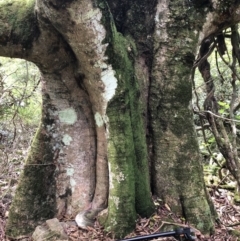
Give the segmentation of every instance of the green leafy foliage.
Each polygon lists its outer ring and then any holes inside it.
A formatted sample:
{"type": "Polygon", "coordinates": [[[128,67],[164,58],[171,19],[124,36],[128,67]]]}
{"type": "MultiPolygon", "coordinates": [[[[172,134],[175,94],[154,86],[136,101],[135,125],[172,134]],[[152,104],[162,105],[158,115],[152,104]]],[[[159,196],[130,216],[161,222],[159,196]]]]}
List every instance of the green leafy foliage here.
{"type": "Polygon", "coordinates": [[[219,109],[219,113],[222,114],[226,114],[227,115],[229,111],[230,106],[229,105],[228,103],[220,101],[218,101],[218,104],[220,108],[219,109]]]}

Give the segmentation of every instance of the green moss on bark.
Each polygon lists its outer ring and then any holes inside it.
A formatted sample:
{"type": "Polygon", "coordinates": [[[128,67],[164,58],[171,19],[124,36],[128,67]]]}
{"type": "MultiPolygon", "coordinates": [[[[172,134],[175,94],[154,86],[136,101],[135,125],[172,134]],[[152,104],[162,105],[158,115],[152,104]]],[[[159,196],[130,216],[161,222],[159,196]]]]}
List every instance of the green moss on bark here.
{"type": "Polygon", "coordinates": [[[131,122],[129,116],[129,109],[125,102],[126,95],[124,93],[121,97],[119,94],[117,99],[111,103],[108,110],[108,114],[110,127],[109,131],[110,135],[108,145],[108,156],[110,176],[109,204],[108,209],[109,213],[107,223],[104,225],[109,229],[114,231],[118,237],[122,237],[133,229],[135,225],[136,214],[135,207],[135,179],[133,163],[134,155],[134,146],[132,140],[131,122]],[[121,102],[121,108],[118,107],[121,102]]]}
{"type": "Polygon", "coordinates": [[[33,40],[37,39],[40,33],[37,23],[35,12],[34,13],[35,0],[24,0],[19,1],[7,0],[0,3],[0,7],[2,10],[3,17],[2,15],[1,18],[5,18],[7,23],[11,26],[11,33],[9,39],[5,39],[1,40],[1,44],[6,44],[11,41],[14,44],[21,44],[23,48],[27,49],[32,47],[33,40]]]}
{"type": "MultiPolygon", "coordinates": [[[[203,175],[196,136],[193,124],[193,115],[189,107],[192,96],[191,75],[191,70],[193,65],[195,48],[197,47],[198,36],[193,31],[199,28],[199,21],[192,23],[191,18],[196,15],[197,20],[200,13],[195,12],[192,7],[191,11],[185,6],[180,4],[181,1],[169,1],[166,29],[164,38],[160,35],[156,34],[155,38],[157,50],[153,66],[152,79],[150,90],[150,103],[151,125],[153,140],[153,183],[155,193],[159,196],[170,206],[172,211],[185,218],[185,220],[199,228],[202,232],[211,233],[214,228],[212,210],[209,205],[203,179],[203,175]]],[[[165,18],[160,20],[164,22],[165,18]]]]}
{"type": "Polygon", "coordinates": [[[109,214],[107,222],[105,226],[114,231],[118,237],[122,237],[135,227],[136,212],[143,216],[150,216],[154,210],[150,190],[148,164],[147,156],[146,139],[142,117],[142,108],[139,99],[139,90],[138,81],[135,76],[134,71],[134,58],[137,52],[134,42],[130,37],[126,39],[117,31],[115,27],[107,6],[101,0],[101,8],[103,12],[103,21],[108,33],[106,37],[105,42],[109,43],[106,54],[109,58],[109,64],[111,64],[116,73],[116,77],[118,80],[118,86],[115,95],[108,105],[107,112],[110,127],[108,145],[108,157],[110,168],[110,184],[109,207],[109,214]]]}

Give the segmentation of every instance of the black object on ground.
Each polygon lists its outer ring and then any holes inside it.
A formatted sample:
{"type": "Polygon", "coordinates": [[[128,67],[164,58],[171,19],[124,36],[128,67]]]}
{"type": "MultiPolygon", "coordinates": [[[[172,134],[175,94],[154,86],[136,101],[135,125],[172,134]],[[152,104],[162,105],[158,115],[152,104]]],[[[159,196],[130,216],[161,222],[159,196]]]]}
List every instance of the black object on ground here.
{"type": "Polygon", "coordinates": [[[194,232],[189,228],[180,228],[173,231],[161,232],[153,234],[146,235],[140,236],[138,236],[130,238],[119,240],[117,241],[136,241],[147,240],[151,240],[155,238],[172,237],[173,237],[180,241],[195,241],[196,238],[194,232]]]}

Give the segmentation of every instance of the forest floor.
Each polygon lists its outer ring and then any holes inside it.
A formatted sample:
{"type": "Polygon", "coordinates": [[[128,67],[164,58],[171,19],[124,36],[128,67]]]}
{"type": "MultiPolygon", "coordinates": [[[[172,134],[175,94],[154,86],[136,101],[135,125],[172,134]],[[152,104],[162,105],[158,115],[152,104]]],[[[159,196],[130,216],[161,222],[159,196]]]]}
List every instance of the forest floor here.
{"type": "MultiPolygon", "coordinates": [[[[215,234],[211,236],[205,236],[201,234],[201,232],[192,227],[190,228],[195,232],[196,240],[203,241],[235,241],[240,240],[240,207],[232,204],[229,200],[228,191],[222,190],[215,190],[215,197],[212,197],[216,210],[219,216],[219,219],[215,226],[215,234]]],[[[167,205],[158,205],[156,201],[156,213],[148,219],[144,218],[139,218],[136,223],[136,227],[134,231],[125,238],[159,233],[160,230],[171,231],[173,226],[184,228],[188,227],[182,218],[176,216],[167,205]],[[169,221],[162,221],[167,220],[169,221]]],[[[88,230],[84,230],[79,228],[74,224],[68,227],[67,232],[70,241],[114,241],[115,239],[111,233],[105,233],[103,229],[96,220],[94,228],[88,228],[88,230]]],[[[9,207],[11,203],[11,195],[8,195],[0,200],[0,241],[8,241],[5,236],[4,228],[5,228],[9,207]]],[[[169,241],[177,240],[174,238],[169,237],[167,238],[156,238],[150,240],[169,241]]],[[[0,196],[2,194],[3,188],[0,189],[0,196]]],[[[24,239],[24,241],[31,241],[30,237],[29,239],[24,239]]]]}
{"type": "MultiPolygon", "coordinates": [[[[0,241],[7,241],[5,234],[5,227],[8,216],[8,212],[18,181],[20,173],[23,167],[24,160],[27,154],[31,140],[22,135],[18,135],[14,142],[9,142],[3,139],[5,134],[1,136],[0,132],[0,241]]],[[[206,241],[210,240],[223,241],[235,241],[240,240],[240,206],[235,205],[233,201],[233,193],[217,185],[207,186],[219,218],[216,223],[215,228],[215,234],[211,236],[204,236],[197,230],[191,227],[195,233],[197,240],[206,241]]],[[[136,222],[136,227],[134,231],[125,238],[128,238],[143,235],[155,234],[162,230],[166,231],[171,230],[174,225],[183,228],[188,227],[182,218],[175,215],[166,204],[164,205],[156,199],[155,201],[156,207],[156,212],[149,219],[143,218],[139,218],[136,222]]],[[[70,241],[111,241],[115,240],[111,233],[106,233],[96,220],[94,228],[90,228],[87,230],[80,229],[74,224],[69,226],[66,230],[70,241]]],[[[151,239],[154,240],[177,240],[173,238],[162,238],[160,239],[151,239]]],[[[32,239],[24,239],[24,241],[29,241],[32,239]]],[[[35,129],[30,131],[34,133],[35,129]]]]}
{"type": "MultiPolygon", "coordinates": [[[[215,190],[214,198],[213,196],[212,198],[219,218],[215,225],[215,231],[214,235],[210,236],[205,236],[201,234],[201,232],[193,227],[190,227],[195,234],[196,240],[203,241],[235,241],[240,240],[240,207],[232,204],[229,200],[228,191],[224,190],[215,190]]],[[[139,218],[136,223],[136,227],[134,231],[125,238],[147,235],[156,234],[163,230],[165,232],[173,230],[169,227],[179,227],[184,228],[189,227],[182,218],[178,217],[173,213],[167,205],[158,205],[156,201],[156,213],[148,219],[144,218],[139,218]],[[169,221],[162,221],[167,220],[169,221]]],[[[104,233],[103,228],[96,221],[95,228],[89,228],[89,231],[80,229],[75,226],[69,227],[69,233],[70,240],[75,241],[83,240],[106,241],[114,241],[115,239],[109,234],[104,233]]],[[[170,238],[156,238],[150,240],[157,240],[161,241],[165,240],[172,241],[177,239],[169,237],[170,238]]]]}

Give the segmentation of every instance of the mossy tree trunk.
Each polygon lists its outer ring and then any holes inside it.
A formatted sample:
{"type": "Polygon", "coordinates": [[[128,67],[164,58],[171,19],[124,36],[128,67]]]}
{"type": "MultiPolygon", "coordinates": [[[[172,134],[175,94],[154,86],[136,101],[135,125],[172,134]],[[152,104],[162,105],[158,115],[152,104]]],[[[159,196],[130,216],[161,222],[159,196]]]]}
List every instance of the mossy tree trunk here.
{"type": "Polygon", "coordinates": [[[213,228],[212,215],[204,187],[204,183],[202,175],[202,167],[200,161],[199,151],[193,124],[193,115],[190,104],[192,99],[191,70],[195,58],[194,54],[198,41],[198,36],[195,31],[203,24],[203,11],[199,10],[195,10],[192,6],[188,8],[176,0],[158,4],[157,9],[158,18],[154,35],[155,51],[152,72],[152,81],[150,87],[149,101],[151,125],[153,141],[153,151],[152,180],[154,188],[154,192],[164,200],[171,208],[173,212],[183,216],[183,218],[191,223],[195,223],[197,228],[211,231],[213,228]],[[162,32],[163,25],[165,27],[162,32]]]}
{"type": "MultiPolygon", "coordinates": [[[[119,238],[134,228],[136,215],[149,216],[154,210],[151,194],[155,194],[161,197],[170,207],[204,232],[208,232],[213,228],[212,217],[205,188],[203,182],[202,171],[191,111],[189,104],[191,100],[191,87],[190,76],[200,30],[205,21],[206,14],[215,7],[208,4],[196,5],[194,1],[185,4],[181,1],[133,0],[129,1],[81,0],[58,1],[54,0],[20,1],[11,0],[0,4],[0,55],[21,58],[34,62],[39,68],[42,74],[43,96],[42,121],[33,143],[11,207],[7,228],[9,237],[18,237],[31,233],[36,225],[49,218],[74,218],[77,213],[91,209],[96,213],[108,207],[108,215],[104,224],[106,229],[114,231],[119,238]],[[152,191],[149,187],[152,180],[152,191]]],[[[213,20],[210,25],[216,27],[213,20]]],[[[210,33],[204,30],[205,35],[210,33]]]]}

